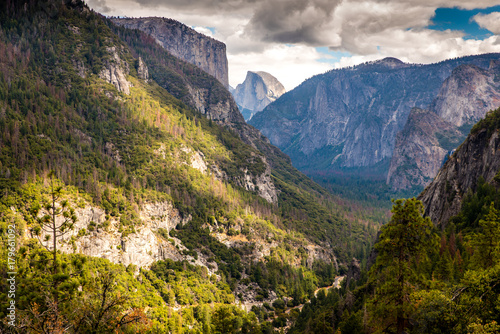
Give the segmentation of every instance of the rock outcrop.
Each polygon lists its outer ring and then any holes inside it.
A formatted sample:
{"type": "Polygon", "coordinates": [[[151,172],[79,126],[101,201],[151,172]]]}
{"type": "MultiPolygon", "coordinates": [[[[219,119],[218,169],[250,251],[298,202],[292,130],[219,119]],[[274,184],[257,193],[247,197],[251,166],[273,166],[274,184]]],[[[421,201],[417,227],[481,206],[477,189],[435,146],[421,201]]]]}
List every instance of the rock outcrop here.
{"type": "Polygon", "coordinates": [[[111,59],[105,58],[103,67],[100,73],[99,72],[99,77],[112,84],[116,87],[117,90],[126,94],[130,94],[130,87],[131,85],[129,81],[127,81],[126,77],[129,73],[129,67],[128,63],[120,58],[119,51],[115,45],[106,49],[110,56],[111,59]]]}
{"type": "Polygon", "coordinates": [[[145,18],[111,18],[114,23],[130,29],[138,29],[143,31],[155,38],[158,43],[173,55],[190,63],[200,68],[207,73],[215,77],[227,88],[229,87],[228,80],[228,64],[225,44],[210,37],[199,33],[185,25],[177,21],[171,19],[156,17],[149,17],[145,18]]]}
{"type": "Polygon", "coordinates": [[[431,111],[414,108],[411,112],[407,122],[402,131],[397,134],[396,142],[387,177],[387,184],[391,185],[393,189],[408,189],[417,186],[425,186],[435,177],[443,163],[446,156],[450,150],[456,147],[462,142],[465,137],[454,125],[443,120],[437,115],[431,111]]]}
{"type": "Polygon", "coordinates": [[[148,81],[149,77],[149,73],[148,69],[146,65],[140,56],[139,57],[137,61],[137,71],[139,78],[143,80],[148,81]]]}
{"type": "MultiPolygon", "coordinates": [[[[74,229],[68,234],[63,237],[60,247],[62,251],[69,253],[75,252],[90,256],[104,258],[116,263],[127,265],[132,264],[142,267],[148,267],[155,261],[167,259],[181,260],[187,258],[178,251],[183,248],[179,240],[172,239],[175,244],[170,243],[158,234],[159,229],[163,229],[168,232],[177,226],[186,224],[192,217],[182,217],[170,202],[159,202],[157,203],[145,203],[139,214],[142,224],[135,227],[135,232],[124,236],[119,230],[119,221],[112,217],[107,216],[104,210],[98,207],[87,205],[82,208],[77,208],[75,212],[77,219],[74,229]]],[[[192,258],[188,258],[193,263],[197,262],[192,258]]],[[[51,247],[50,243],[46,246],[51,247]]]]}
{"type": "Polygon", "coordinates": [[[384,166],[377,177],[386,176],[395,145],[397,133],[402,130],[413,107],[428,108],[438,94],[443,83],[458,65],[469,64],[485,69],[489,67],[491,60],[499,60],[500,54],[488,54],[459,58],[428,65],[406,64],[392,58],[328,72],[309,79],[268,106],[252,118],[249,123],[259,129],[276,145],[290,156],[295,166],[311,174],[328,171],[339,171],[346,172],[353,169],[366,168],[372,169],[376,166],[384,166]]]}
{"type": "Polygon", "coordinates": [[[424,203],[425,209],[425,214],[430,217],[433,222],[438,225],[444,225],[448,222],[449,218],[457,214],[461,208],[462,199],[469,191],[474,192],[481,177],[488,183],[492,182],[500,169],[500,136],[498,128],[494,130],[483,127],[474,130],[450,158],[439,172],[433,181],[422,193],[419,198],[424,203]]]}
{"type": "Polygon", "coordinates": [[[265,158],[261,157],[266,167],[265,171],[260,175],[253,175],[245,168],[243,177],[235,180],[237,184],[250,191],[256,191],[259,196],[263,198],[270,203],[276,204],[278,200],[278,192],[271,178],[271,169],[265,158]]]}
{"type": "Polygon", "coordinates": [[[262,111],[265,107],[285,93],[286,91],[282,84],[273,76],[265,71],[254,72],[248,71],[245,81],[237,86],[235,90],[232,93],[243,115],[247,121],[257,112],[262,111]]]}
{"type": "MultiPolygon", "coordinates": [[[[225,58],[225,45],[201,34],[175,21],[161,18],[135,19],[116,19],[110,19],[119,26],[112,27],[117,34],[124,34],[124,37],[134,34],[139,42],[128,45],[141,59],[147,69],[148,76],[175,97],[189,106],[197,110],[208,118],[222,125],[231,126],[245,122],[232,96],[222,83],[199,67],[199,64],[193,64],[179,56],[175,55],[166,48],[153,36],[148,35],[149,31],[160,33],[164,27],[167,32],[171,27],[173,35],[168,40],[170,47],[180,50],[187,47],[183,38],[197,36],[199,44],[190,45],[195,49],[202,48],[196,52],[200,54],[207,53],[213,58],[215,49],[224,46],[224,60],[225,58]],[[131,29],[139,29],[132,32],[122,28],[120,25],[131,29]],[[154,22],[160,22],[157,28],[154,22]],[[203,41],[207,42],[206,46],[203,41]]],[[[140,62],[137,62],[137,68],[139,73],[140,62]]],[[[170,36],[165,32],[164,36],[170,36]]]]}

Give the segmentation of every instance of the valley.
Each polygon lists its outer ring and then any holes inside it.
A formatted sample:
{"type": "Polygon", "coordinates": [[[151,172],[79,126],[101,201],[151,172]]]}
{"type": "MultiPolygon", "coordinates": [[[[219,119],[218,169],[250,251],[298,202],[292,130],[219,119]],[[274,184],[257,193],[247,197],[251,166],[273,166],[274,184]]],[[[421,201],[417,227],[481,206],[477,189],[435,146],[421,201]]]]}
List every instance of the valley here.
{"type": "Polygon", "coordinates": [[[499,53],[483,53],[426,64],[413,64],[389,57],[315,75],[290,90],[267,70],[247,69],[245,79],[233,89],[230,85],[232,48],[205,30],[169,18],[102,15],[81,0],[6,1],[0,3],[0,253],[0,333],[267,333],[494,333],[499,330],[500,210],[498,150],[500,119],[499,53]]]}

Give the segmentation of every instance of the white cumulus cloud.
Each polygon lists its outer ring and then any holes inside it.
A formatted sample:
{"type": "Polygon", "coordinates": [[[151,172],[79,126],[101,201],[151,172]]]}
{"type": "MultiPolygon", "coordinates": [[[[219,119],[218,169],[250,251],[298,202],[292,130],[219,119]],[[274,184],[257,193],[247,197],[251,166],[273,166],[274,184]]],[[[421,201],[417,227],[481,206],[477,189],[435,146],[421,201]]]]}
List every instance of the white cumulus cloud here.
{"type": "Polygon", "coordinates": [[[477,22],[479,26],[483,28],[488,30],[497,35],[500,35],[500,12],[492,12],[494,13],[486,14],[479,14],[475,15],[472,19],[477,22]]]}

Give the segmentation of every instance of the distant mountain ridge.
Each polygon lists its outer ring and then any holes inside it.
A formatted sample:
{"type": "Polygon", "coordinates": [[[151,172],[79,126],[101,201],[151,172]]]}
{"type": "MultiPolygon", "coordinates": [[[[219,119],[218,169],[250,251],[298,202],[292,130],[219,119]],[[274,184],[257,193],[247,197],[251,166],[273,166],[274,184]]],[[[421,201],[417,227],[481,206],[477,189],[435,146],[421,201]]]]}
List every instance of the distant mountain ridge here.
{"type": "MultiPolygon", "coordinates": [[[[453,59],[426,65],[404,63],[394,58],[388,58],[343,69],[336,69],[309,79],[258,113],[250,120],[250,124],[261,130],[271,141],[290,156],[295,166],[309,174],[338,172],[345,173],[366,168],[378,171],[379,177],[386,178],[395,147],[397,134],[404,128],[413,107],[427,109],[436,100],[435,109],[447,105],[444,101],[451,101],[451,89],[443,89],[443,84],[458,66],[467,64],[473,66],[475,72],[484,74],[490,67],[492,61],[498,61],[500,54],[484,54],[453,59]]],[[[455,123],[456,114],[449,114],[448,122],[455,123]]],[[[451,78],[446,86],[451,88],[451,78]]],[[[480,89],[470,94],[479,94],[480,89]]],[[[490,78],[484,81],[492,82],[490,78]]]]}
{"type": "Polygon", "coordinates": [[[284,94],[286,91],[283,85],[273,76],[267,72],[259,71],[256,72],[248,71],[246,78],[242,84],[238,84],[234,91],[232,93],[244,117],[247,122],[257,112],[261,111],[268,105],[284,94]]]}

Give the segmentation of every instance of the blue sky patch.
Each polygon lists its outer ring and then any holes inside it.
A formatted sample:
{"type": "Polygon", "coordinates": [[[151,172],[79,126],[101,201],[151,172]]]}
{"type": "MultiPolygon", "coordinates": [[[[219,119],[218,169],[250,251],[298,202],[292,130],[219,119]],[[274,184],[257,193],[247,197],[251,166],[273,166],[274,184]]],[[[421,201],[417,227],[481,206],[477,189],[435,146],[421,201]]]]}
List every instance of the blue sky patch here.
{"type": "Polygon", "coordinates": [[[476,22],[472,20],[472,17],[480,13],[483,14],[488,14],[494,12],[500,12],[500,5],[483,9],[477,9],[469,10],[461,9],[456,7],[452,8],[439,8],[435,10],[435,15],[432,19],[432,24],[428,28],[430,29],[443,31],[448,29],[462,31],[466,34],[463,39],[477,39],[482,40],[489,37],[494,34],[489,31],[480,27],[476,22]]]}
{"type": "Polygon", "coordinates": [[[325,57],[323,57],[317,60],[318,62],[325,63],[329,63],[333,64],[338,62],[343,57],[350,57],[353,55],[352,54],[348,52],[334,51],[331,50],[327,47],[316,47],[315,49],[320,53],[325,55],[325,57]]]}

